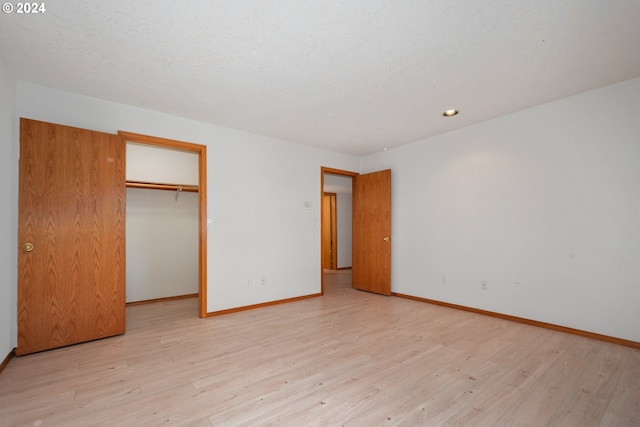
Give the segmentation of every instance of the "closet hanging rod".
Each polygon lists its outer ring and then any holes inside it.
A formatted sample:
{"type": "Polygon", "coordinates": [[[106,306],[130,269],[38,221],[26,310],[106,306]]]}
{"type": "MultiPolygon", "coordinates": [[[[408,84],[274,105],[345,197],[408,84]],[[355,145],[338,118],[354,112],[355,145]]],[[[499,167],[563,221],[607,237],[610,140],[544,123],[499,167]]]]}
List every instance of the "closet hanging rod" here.
{"type": "Polygon", "coordinates": [[[141,188],[163,190],[174,191],[178,190],[186,192],[199,192],[198,186],[194,185],[188,185],[166,184],[154,183],[134,181],[126,181],[126,187],[135,188],[141,188]]]}

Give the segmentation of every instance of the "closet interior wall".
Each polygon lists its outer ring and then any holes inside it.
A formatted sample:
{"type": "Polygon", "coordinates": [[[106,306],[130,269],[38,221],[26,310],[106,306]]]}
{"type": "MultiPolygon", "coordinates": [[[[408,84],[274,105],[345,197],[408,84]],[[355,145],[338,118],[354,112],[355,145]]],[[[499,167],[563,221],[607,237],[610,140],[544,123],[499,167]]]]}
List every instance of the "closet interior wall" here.
{"type": "Polygon", "coordinates": [[[190,152],[136,143],[127,142],[126,260],[127,302],[136,302],[198,293],[199,268],[198,261],[198,154],[190,152]]]}

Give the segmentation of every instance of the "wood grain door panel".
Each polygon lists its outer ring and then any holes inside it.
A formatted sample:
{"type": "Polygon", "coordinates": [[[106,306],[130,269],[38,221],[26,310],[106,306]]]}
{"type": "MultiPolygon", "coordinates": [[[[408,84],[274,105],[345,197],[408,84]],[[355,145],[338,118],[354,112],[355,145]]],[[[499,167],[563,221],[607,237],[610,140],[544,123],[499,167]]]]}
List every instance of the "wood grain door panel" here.
{"type": "Polygon", "coordinates": [[[125,150],[124,137],[26,119],[21,119],[20,129],[19,216],[18,236],[20,245],[33,244],[33,251],[20,250],[18,257],[18,339],[17,354],[25,354],[124,333],[125,329],[125,176],[124,162],[125,150]]]}
{"type": "Polygon", "coordinates": [[[337,193],[323,193],[321,218],[322,222],[322,239],[321,243],[322,261],[322,269],[337,269],[337,227],[336,220],[337,216],[336,203],[337,193]]]}
{"type": "Polygon", "coordinates": [[[386,170],[355,176],[353,180],[353,218],[352,283],[354,288],[385,295],[391,295],[391,170],[386,170]]]}

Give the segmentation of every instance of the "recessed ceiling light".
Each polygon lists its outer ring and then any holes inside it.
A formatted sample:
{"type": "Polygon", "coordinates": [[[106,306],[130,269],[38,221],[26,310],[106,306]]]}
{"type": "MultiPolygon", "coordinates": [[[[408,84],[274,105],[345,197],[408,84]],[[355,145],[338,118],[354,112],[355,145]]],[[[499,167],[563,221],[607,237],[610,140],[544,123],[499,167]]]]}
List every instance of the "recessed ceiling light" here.
{"type": "Polygon", "coordinates": [[[447,117],[451,117],[457,115],[459,113],[458,111],[454,109],[449,109],[451,110],[446,110],[443,114],[443,116],[447,117]]]}

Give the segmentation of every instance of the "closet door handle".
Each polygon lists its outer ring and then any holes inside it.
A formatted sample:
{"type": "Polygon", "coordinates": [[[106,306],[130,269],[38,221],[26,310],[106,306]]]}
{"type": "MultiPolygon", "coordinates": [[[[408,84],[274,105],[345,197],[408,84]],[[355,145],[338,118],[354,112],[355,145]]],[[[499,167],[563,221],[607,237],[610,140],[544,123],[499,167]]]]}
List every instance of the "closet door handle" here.
{"type": "Polygon", "coordinates": [[[34,248],[33,244],[29,242],[28,242],[24,244],[22,248],[24,252],[29,253],[27,252],[31,252],[34,248]]]}

